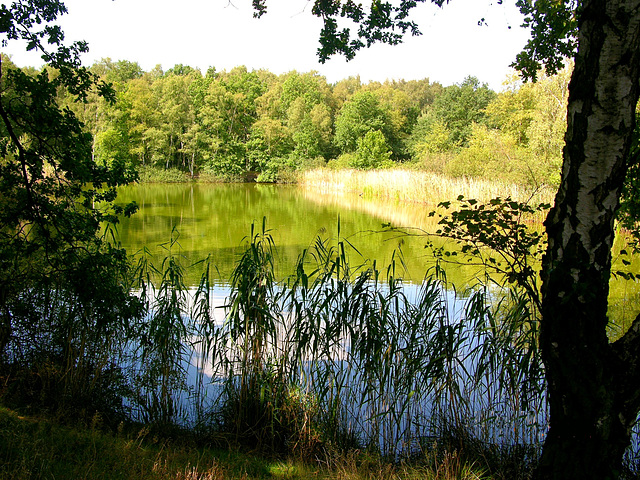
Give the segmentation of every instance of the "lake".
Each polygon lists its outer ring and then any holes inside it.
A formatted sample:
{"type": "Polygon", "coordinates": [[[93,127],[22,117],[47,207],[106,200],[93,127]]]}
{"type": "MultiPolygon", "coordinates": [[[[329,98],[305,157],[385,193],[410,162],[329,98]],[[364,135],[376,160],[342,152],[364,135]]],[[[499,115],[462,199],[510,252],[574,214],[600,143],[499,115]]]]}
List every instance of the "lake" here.
{"type": "MultiPolygon", "coordinates": [[[[361,265],[366,259],[376,261],[377,268],[383,273],[400,246],[406,269],[402,275],[406,283],[418,285],[435,262],[430,249],[424,247],[430,239],[438,247],[446,241],[434,237],[401,235],[384,229],[383,224],[435,232],[437,217],[429,216],[433,208],[427,205],[370,199],[354,194],[326,194],[293,186],[250,183],[246,184],[155,184],[131,185],[119,190],[118,203],[136,201],[141,209],[132,217],[123,219],[118,227],[119,239],[131,254],[146,248],[154,255],[157,265],[166,256],[173,230],[180,246],[172,252],[183,257],[185,266],[210,256],[213,265],[217,267],[212,280],[222,287],[227,284],[236,263],[245,246],[244,241],[250,235],[252,222],[260,231],[264,217],[274,239],[277,250],[275,273],[281,279],[293,274],[297,257],[320,236],[335,246],[339,239],[345,240],[352,266],[361,265]]],[[[624,329],[640,311],[640,285],[620,279],[611,279],[610,313],[624,329]]],[[[478,267],[456,264],[447,268],[447,278],[459,291],[476,284],[482,273],[478,267]]],[[[186,282],[193,287],[200,279],[200,270],[196,267],[187,270],[186,282]]],[[[640,271],[640,259],[634,258],[631,271],[640,271]]],[[[447,241],[453,250],[456,244],[447,241]]]]}
{"type": "MultiPolygon", "coordinates": [[[[136,201],[141,208],[138,213],[118,226],[119,238],[130,253],[150,249],[158,263],[167,255],[172,232],[178,243],[171,250],[188,265],[210,256],[217,269],[214,274],[215,287],[211,293],[213,307],[225,306],[232,271],[245,247],[243,239],[250,235],[252,222],[259,231],[264,217],[274,239],[277,250],[275,273],[281,279],[293,274],[297,257],[320,236],[334,246],[341,240],[347,241],[352,265],[375,259],[377,267],[383,273],[397,248],[401,248],[406,267],[404,288],[411,303],[417,298],[424,276],[435,263],[425,236],[404,236],[383,229],[383,224],[434,231],[437,217],[428,216],[432,208],[423,205],[368,200],[356,195],[328,195],[291,186],[248,184],[133,185],[120,190],[119,202],[136,201]]],[[[367,315],[356,315],[343,325],[351,334],[326,333],[338,311],[351,312],[354,302],[349,298],[343,306],[337,296],[312,303],[328,307],[317,316],[324,319],[317,338],[330,344],[325,350],[291,354],[282,354],[282,358],[304,360],[303,369],[307,377],[317,376],[311,384],[300,383],[307,390],[333,395],[335,390],[326,390],[326,374],[345,382],[344,407],[350,412],[349,419],[365,419],[356,429],[362,435],[383,441],[377,429],[387,424],[389,444],[386,451],[396,451],[402,443],[405,425],[407,436],[414,439],[426,434],[433,402],[434,379],[427,375],[432,365],[430,358],[442,358],[438,352],[410,354],[408,347],[430,349],[441,344],[430,340],[445,336],[454,348],[450,362],[456,385],[462,385],[465,405],[472,408],[471,416],[480,419],[477,428],[491,427],[488,437],[501,442],[525,441],[537,443],[546,430],[544,400],[534,410],[520,410],[518,394],[514,398],[491,389],[500,382],[488,377],[479,383],[465,372],[476,362],[475,346],[483,344],[487,330],[481,325],[475,329],[461,323],[465,301],[460,291],[481,276],[478,267],[456,265],[447,269],[447,276],[458,292],[441,292],[435,303],[443,302],[445,309],[417,309],[437,315],[430,320],[415,315],[416,325],[404,325],[403,321],[386,324],[379,342],[385,345],[381,350],[362,344],[368,331],[386,319],[378,315],[389,301],[374,305],[377,295],[368,296],[357,304],[370,309],[367,315]],[[366,381],[352,372],[368,375],[367,362],[383,362],[379,370],[389,373],[385,380],[366,381]],[[373,399],[383,398],[382,404],[367,413],[361,409],[370,405],[367,394],[373,399]],[[334,358],[324,355],[338,346],[343,349],[334,358]],[[413,373],[407,370],[411,357],[418,366],[413,373]],[[422,341],[415,341],[415,333],[422,330],[422,341]],[[499,418],[500,422],[485,422],[482,418],[499,418]],[[395,344],[398,352],[390,354],[390,344],[395,344]],[[398,417],[391,406],[405,412],[398,417]],[[500,402],[517,400],[513,406],[500,402]],[[502,400],[494,405],[495,397],[502,400]]],[[[189,376],[191,388],[197,388],[199,375],[203,373],[215,388],[220,379],[233,379],[233,374],[218,369],[229,361],[213,361],[197,347],[178,356],[189,376]]],[[[637,283],[614,280],[612,284],[611,311],[620,325],[635,317],[640,306],[637,283]]],[[[302,327],[313,315],[292,322],[285,311],[280,330],[302,327]]],[[[214,308],[216,330],[224,333],[225,308],[214,308]]],[[[196,265],[186,276],[187,286],[192,287],[198,283],[200,271],[196,265]]],[[[223,336],[221,352],[231,357],[240,355],[229,350],[230,340],[223,336]]],[[[508,343],[497,352],[502,356],[513,343],[508,343]]],[[[388,311],[388,319],[396,319],[394,307],[388,311]]],[[[625,328],[612,326],[613,336],[625,328]]],[[[431,238],[433,242],[441,246],[443,241],[431,238]]],[[[512,355],[523,355],[516,347],[512,355]]],[[[402,314],[398,319],[415,317],[402,314]]]]}
{"type": "MultiPolygon", "coordinates": [[[[278,254],[276,272],[281,277],[292,274],[297,257],[319,237],[328,239],[333,246],[339,238],[347,241],[352,265],[359,265],[366,259],[375,260],[382,271],[389,264],[396,249],[401,246],[407,269],[403,276],[407,281],[419,283],[434,262],[426,247],[426,238],[403,236],[383,229],[383,223],[399,227],[416,227],[433,230],[435,223],[433,217],[427,216],[431,209],[421,205],[366,200],[356,195],[326,195],[303,190],[294,186],[251,184],[182,184],[178,185],[135,185],[122,188],[119,192],[118,202],[136,201],[141,209],[131,219],[123,219],[118,227],[120,240],[131,254],[146,247],[159,258],[163,258],[173,230],[178,234],[179,250],[174,252],[184,256],[188,263],[203,259],[211,255],[212,263],[219,268],[218,282],[226,283],[244,246],[243,240],[250,235],[252,222],[260,231],[264,217],[274,239],[278,254]]],[[[198,281],[194,275],[190,281],[198,281]]]]}

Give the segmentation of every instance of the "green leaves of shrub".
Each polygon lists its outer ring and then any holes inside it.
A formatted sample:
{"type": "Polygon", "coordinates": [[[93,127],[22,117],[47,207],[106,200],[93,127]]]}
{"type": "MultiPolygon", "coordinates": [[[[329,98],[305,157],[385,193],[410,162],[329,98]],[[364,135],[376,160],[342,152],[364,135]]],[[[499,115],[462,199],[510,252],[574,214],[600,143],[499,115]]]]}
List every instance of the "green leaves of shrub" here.
{"type": "MultiPolygon", "coordinates": [[[[513,200],[509,197],[492,199],[486,203],[481,203],[474,199],[466,199],[461,195],[457,199],[460,204],[458,208],[446,216],[441,216],[436,234],[445,237],[453,239],[461,245],[460,252],[469,256],[468,261],[480,260],[483,265],[502,275],[508,283],[525,289],[535,303],[539,304],[537,266],[546,247],[544,231],[533,228],[531,219],[537,214],[541,214],[550,208],[550,204],[542,203],[536,206],[513,200]]],[[[451,208],[451,202],[441,202],[437,207],[447,209],[451,208]]]]}

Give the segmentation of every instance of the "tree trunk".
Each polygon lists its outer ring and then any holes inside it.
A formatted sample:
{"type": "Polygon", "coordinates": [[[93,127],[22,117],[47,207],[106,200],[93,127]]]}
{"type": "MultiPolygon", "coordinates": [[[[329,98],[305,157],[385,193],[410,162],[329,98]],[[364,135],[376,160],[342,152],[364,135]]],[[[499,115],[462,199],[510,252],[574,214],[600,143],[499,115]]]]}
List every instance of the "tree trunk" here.
{"type": "Polygon", "coordinates": [[[546,371],[550,409],[550,424],[536,479],[599,479],[615,478],[620,470],[623,453],[629,444],[631,429],[640,407],[640,387],[638,362],[640,354],[640,315],[623,338],[611,345],[607,337],[607,313],[615,214],[626,172],[638,98],[638,78],[640,58],[640,0],[584,0],[579,15],[579,45],[570,86],[566,139],[561,183],[554,205],[545,222],[549,243],[543,266],[543,288],[541,346],[546,371]]]}

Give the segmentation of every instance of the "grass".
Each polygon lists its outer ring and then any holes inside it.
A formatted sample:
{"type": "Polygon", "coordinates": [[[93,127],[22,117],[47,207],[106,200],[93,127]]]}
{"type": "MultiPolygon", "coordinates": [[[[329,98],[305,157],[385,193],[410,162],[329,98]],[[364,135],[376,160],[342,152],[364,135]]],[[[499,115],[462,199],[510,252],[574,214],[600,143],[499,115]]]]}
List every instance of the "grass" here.
{"type": "MultiPolygon", "coordinates": [[[[269,472],[283,470],[280,461],[266,459],[259,456],[222,449],[215,449],[196,444],[188,435],[175,439],[163,438],[150,432],[149,428],[127,429],[120,428],[115,433],[100,429],[99,420],[88,426],[66,426],[45,418],[19,416],[16,412],[0,407],[0,479],[48,478],[121,479],[212,479],[235,478],[241,479],[262,478],[278,478],[269,472]]],[[[299,463],[290,463],[289,472],[306,472],[306,467],[299,463]]],[[[281,475],[280,478],[297,478],[291,475],[281,475]]]]}
{"type": "Polygon", "coordinates": [[[226,448],[214,448],[195,443],[190,435],[173,439],[163,438],[150,432],[147,428],[119,428],[114,432],[102,430],[98,416],[90,425],[70,427],[45,418],[22,416],[13,411],[0,406],[0,479],[72,478],[93,479],[172,479],[176,480],[259,479],[316,479],[320,480],[399,479],[416,479],[437,480],[486,478],[479,469],[467,463],[455,452],[445,455],[437,465],[425,458],[412,464],[394,464],[360,451],[328,454],[312,462],[291,458],[266,457],[250,452],[226,448]]]}

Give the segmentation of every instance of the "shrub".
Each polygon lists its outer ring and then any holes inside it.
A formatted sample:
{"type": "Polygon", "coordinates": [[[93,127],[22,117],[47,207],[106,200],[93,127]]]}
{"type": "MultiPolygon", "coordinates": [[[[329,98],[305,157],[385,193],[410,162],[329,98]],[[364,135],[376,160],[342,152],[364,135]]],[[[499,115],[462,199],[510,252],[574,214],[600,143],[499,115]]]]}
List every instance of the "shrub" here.
{"type": "Polygon", "coordinates": [[[389,164],[392,153],[388,145],[384,135],[380,130],[368,131],[362,138],[358,139],[356,151],[351,160],[351,167],[359,169],[365,169],[380,168],[389,164]]]}
{"type": "Polygon", "coordinates": [[[189,177],[187,173],[175,168],[171,168],[167,169],[148,166],[140,166],[138,170],[139,176],[139,181],[142,183],[183,183],[189,181],[189,177]]]}
{"type": "Polygon", "coordinates": [[[457,177],[463,176],[490,179],[499,179],[518,184],[536,186],[542,185],[557,184],[559,171],[556,172],[556,165],[552,163],[546,163],[540,159],[533,156],[529,149],[519,146],[515,138],[511,135],[479,125],[474,125],[468,147],[461,149],[457,155],[450,160],[444,168],[445,174],[457,177]]]}

